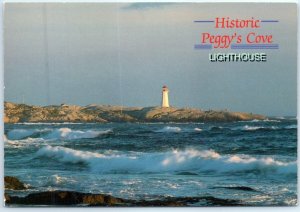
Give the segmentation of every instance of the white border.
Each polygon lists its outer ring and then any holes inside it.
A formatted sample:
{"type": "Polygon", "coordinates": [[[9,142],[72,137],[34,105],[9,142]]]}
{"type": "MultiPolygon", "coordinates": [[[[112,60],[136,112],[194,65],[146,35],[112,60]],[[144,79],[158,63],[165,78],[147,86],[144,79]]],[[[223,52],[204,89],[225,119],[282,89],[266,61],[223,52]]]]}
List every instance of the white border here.
{"type": "Polygon", "coordinates": [[[55,2],[59,3],[66,2],[64,3],[77,2],[83,3],[96,2],[112,2],[110,3],[117,2],[184,2],[188,3],[190,2],[209,3],[234,2],[238,3],[239,2],[249,3],[253,2],[264,3],[272,3],[270,2],[277,3],[296,3],[300,1],[298,0],[110,0],[85,0],[87,1],[81,0],[0,0],[3,2],[18,2],[16,3],[25,2],[55,2]]]}
{"type": "MultiPolygon", "coordinates": [[[[253,2],[260,3],[299,3],[299,0],[251,0],[253,1],[245,0],[196,0],[192,1],[184,0],[136,0],[137,1],[127,0],[110,1],[108,0],[86,0],[88,1],[80,0],[0,0],[0,120],[4,120],[3,119],[4,84],[3,82],[4,78],[3,39],[3,19],[4,3],[35,3],[39,2],[68,3],[81,3],[104,2],[184,2],[215,3],[228,2],[232,2],[239,3],[237,2],[249,3],[253,2]]],[[[100,207],[92,208],[81,208],[71,207],[67,209],[78,211],[93,211],[97,210],[106,211],[151,211],[149,212],[166,211],[170,212],[177,211],[205,211],[211,211],[215,212],[221,210],[225,212],[238,211],[251,211],[255,210],[257,212],[264,211],[281,212],[282,210],[292,212],[300,210],[299,201],[299,168],[298,170],[298,206],[294,207],[205,207],[183,208],[162,207],[160,208],[112,208],[100,207]]],[[[13,212],[20,211],[60,211],[64,208],[12,208],[4,207],[3,201],[4,197],[3,193],[4,189],[4,144],[2,136],[0,136],[0,211],[9,211],[13,212]]],[[[300,64],[300,59],[299,54],[300,50],[299,37],[300,27],[299,14],[298,17],[297,45],[298,43],[297,61],[297,117],[300,117],[298,112],[300,108],[299,104],[300,102],[299,96],[300,86],[299,82],[300,80],[300,76],[298,72],[300,64]]],[[[4,129],[4,125],[2,121],[0,123],[0,134],[3,135],[4,129]]],[[[300,137],[300,130],[298,127],[298,142],[300,137]]],[[[298,144],[298,156],[299,154],[299,142],[298,144]]],[[[298,13],[299,11],[299,4],[298,5],[298,13]]],[[[298,162],[299,165],[299,159],[298,162]]]]}

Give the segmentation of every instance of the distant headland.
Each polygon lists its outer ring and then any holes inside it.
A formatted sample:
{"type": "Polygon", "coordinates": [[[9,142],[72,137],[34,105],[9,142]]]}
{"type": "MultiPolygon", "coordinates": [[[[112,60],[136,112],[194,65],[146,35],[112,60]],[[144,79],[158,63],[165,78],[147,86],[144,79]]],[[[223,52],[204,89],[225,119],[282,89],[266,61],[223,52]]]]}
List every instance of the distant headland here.
{"type": "Polygon", "coordinates": [[[24,104],[19,104],[8,102],[4,102],[4,123],[38,122],[50,123],[55,122],[97,122],[101,123],[112,122],[139,122],[143,123],[152,122],[172,122],[176,123],[189,122],[220,122],[243,121],[258,119],[257,120],[267,119],[265,116],[256,114],[240,112],[230,112],[226,110],[214,111],[216,110],[209,110],[205,111],[200,109],[190,108],[160,107],[126,107],[118,106],[96,105],[95,104],[84,106],[68,105],[64,104],[58,105],[40,106],[36,106],[24,104]]]}

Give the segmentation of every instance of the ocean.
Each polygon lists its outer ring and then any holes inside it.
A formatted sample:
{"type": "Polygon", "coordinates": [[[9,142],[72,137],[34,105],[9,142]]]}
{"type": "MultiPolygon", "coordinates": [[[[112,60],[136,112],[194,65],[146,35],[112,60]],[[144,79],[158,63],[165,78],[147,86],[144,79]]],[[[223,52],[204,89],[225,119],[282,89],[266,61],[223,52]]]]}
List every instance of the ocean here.
{"type": "Polygon", "coordinates": [[[8,194],[21,196],[40,191],[67,190],[90,193],[103,193],[123,198],[141,200],[139,199],[151,200],[170,196],[175,197],[187,197],[212,196],[218,198],[232,199],[241,201],[245,205],[256,206],[293,205],[297,204],[297,118],[278,117],[261,121],[257,120],[225,123],[89,123],[29,123],[5,124],[5,136],[4,140],[5,156],[5,176],[15,176],[28,185],[29,189],[22,191],[7,190],[8,194]]]}

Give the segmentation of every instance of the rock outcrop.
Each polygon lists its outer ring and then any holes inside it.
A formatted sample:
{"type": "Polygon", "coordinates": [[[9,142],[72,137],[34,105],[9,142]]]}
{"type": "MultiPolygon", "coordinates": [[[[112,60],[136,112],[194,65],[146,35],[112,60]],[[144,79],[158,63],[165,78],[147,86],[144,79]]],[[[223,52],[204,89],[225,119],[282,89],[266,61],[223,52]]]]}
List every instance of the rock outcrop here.
{"type": "Polygon", "coordinates": [[[10,176],[6,176],[4,177],[5,189],[18,190],[22,190],[27,189],[26,185],[19,180],[18,178],[10,176]]]}
{"type": "Polygon", "coordinates": [[[214,206],[234,206],[243,205],[237,200],[224,199],[216,198],[211,196],[197,197],[164,197],[160,199],[152,200],[131,200],[113,197],[113,196],[102,194],[97,194],[83,193],[71,191],[47,191],[45,192],[33,193],[23,197],[11,196],[5,193],[5,202],[7,206],[14,205],[42,206],[58,206],[56,205],[65,206],[130,206],[185,206],[196,206],[194,205],[202,206],[200,205],[207,206],[209,205],[214,206]]]}
{"type": "Polygon", "coordinates": [[[4,119],[4,123],[31,122],[101,122],[99,123],[108,122],[220,122],[241,121],[257,119],[261,120],[266,118],[265,116],[248,113],[223,111],[212,111],[214,110],[204,111],[199,109],[187,108],[178,108],[172,107],[168,108],[156,107],[132,107],[110,106],[96,105],[80,106],[61,104],[63,105],[55,105],[40,107],[42,106],[35,106],[23,104],[18,104],[7,102],[4,103],[4,110],[5,114],[4,119]]]}
{"type": "MultiPolygon", "coordinates": [[[[216,206],[240,206],[244,204],[238,200],[216,198],[211,196],[191,197],[161,197],[160,199],[146,200],[135,200],[119,198],[110,195],[104,194],[99,194],[85,193],[73,191],[62,191],[58,190],[56,191],[49,191],[33,193],[29,194],[26,196],[13,196],[7,193],[4,194],[5,200],[5,204],[8,206],[18,205],[37,206],[124,206],[185,206],[209,206],[207,205],[216,206]]],[[[4,180],[5,182],[5,189],[14,190],[21,190],[26,189],[25,184],[21,182],[18,178],[10,176],[5,176],[4,180]]]]}

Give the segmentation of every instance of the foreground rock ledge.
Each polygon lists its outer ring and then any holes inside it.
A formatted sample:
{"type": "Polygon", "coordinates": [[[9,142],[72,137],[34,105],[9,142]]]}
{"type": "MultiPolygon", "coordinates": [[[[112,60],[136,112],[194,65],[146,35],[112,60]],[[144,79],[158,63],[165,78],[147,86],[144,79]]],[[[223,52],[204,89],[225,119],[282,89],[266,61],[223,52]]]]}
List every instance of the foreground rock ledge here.
{"type": "Polygon", "coordinates": [[[264,116],[250,113],[222,111],[213,111],[215,110],[204,111],[199,109],[187,108],[178,108],[172,107],[168,108],[154,107],[127,107],[115,106],[93,105],[81,106],[61,104],[62,105],[55,105],[40,107],[42,106],[35,106],[23,104],[17,104],[8,102],[4,102],[4,111],[5,115],[4,120],[5,123],[32,122],[98,122],[102,123],[109,122],[178,122],[176,123],[185,122],[219,122],[242,121],[252,120],[256,119],[261,120],[267,118],[264,116]]]}
{"type": "Polygon", "coordinates": [[[11,176],[6,176],[4,177],[5,189],[18,190],[22,190],[27,189],[26,185],[19,180],[18,178],[11,176]]]}
{"type": "Polygon", "coordinates": [[[238,201],[236,200],[224,199],[216,198],[211,196],[197,197],[172,197],[164,198],[157,200],[131,200],[119,198],[114,197],[109,195],[84,193],[69,191],[49,191],[45,192],[33,193],[23,197],[11,196],[5,193],[5,202],[6,206],[16,206],[20,205],[37,206],[239,206],[243,205],[238,201]]]}

